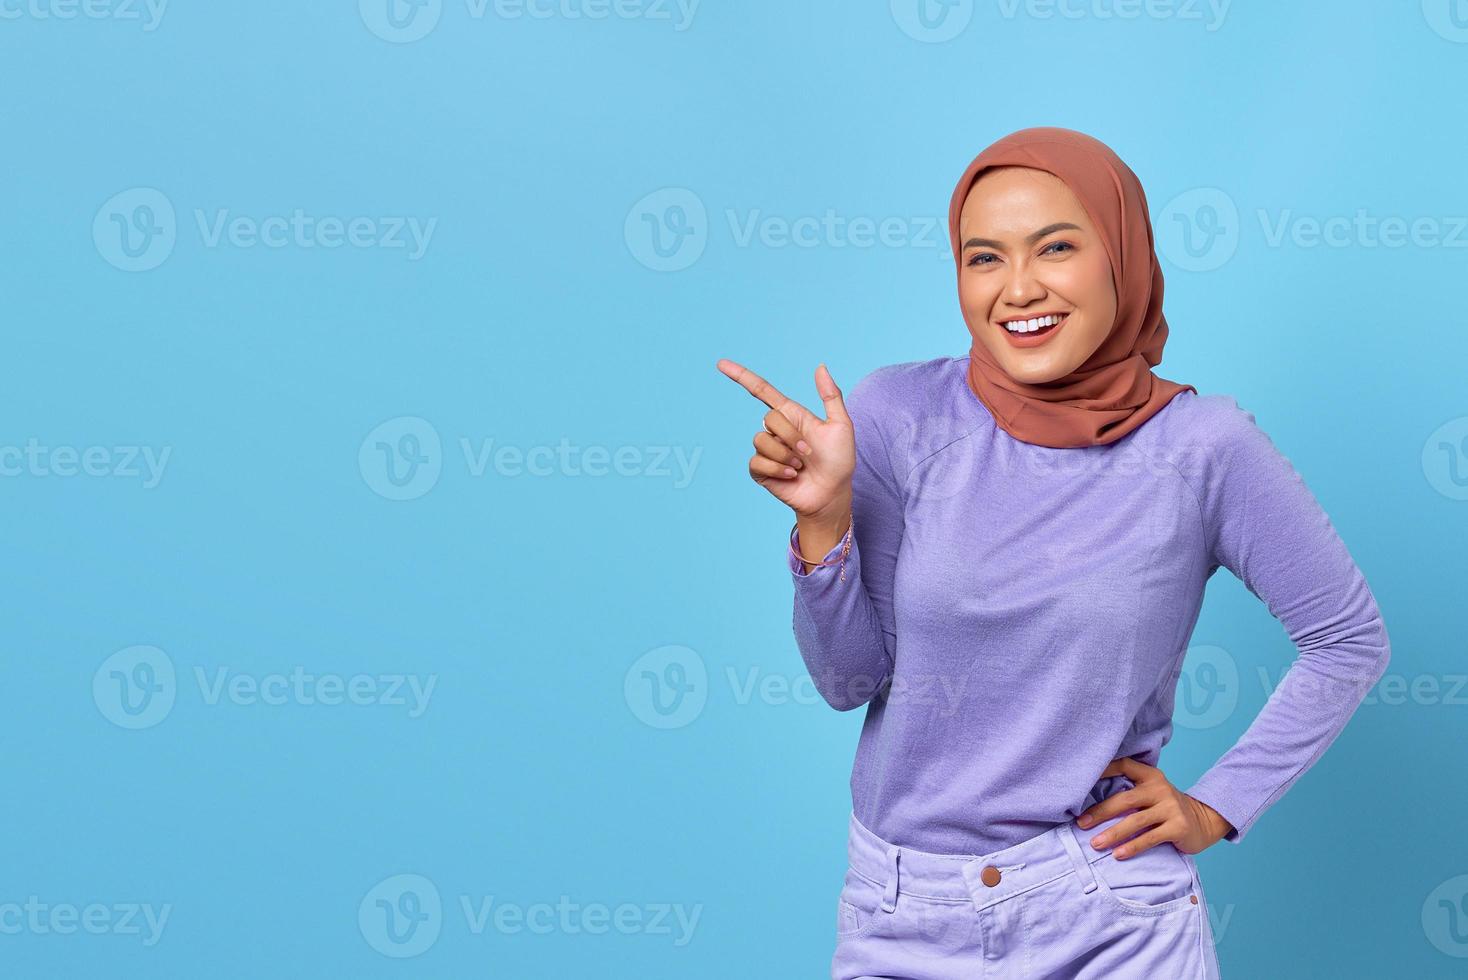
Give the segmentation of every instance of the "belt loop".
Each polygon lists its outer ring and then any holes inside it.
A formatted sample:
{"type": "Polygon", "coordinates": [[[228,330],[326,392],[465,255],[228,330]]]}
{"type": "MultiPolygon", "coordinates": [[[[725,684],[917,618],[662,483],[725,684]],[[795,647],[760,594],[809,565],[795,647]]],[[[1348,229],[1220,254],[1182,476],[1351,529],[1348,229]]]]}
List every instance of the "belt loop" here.
{"type": "Polygon", "coordinates": [[[881,908],[886,912],[894,912],[896,908],[896,900],[898,892],[898,883],[900,848],[896,846],[890,846],[886,852],[887,864],[887,880],[883,896],[881,908]]]}
{"type": "Polygon", "coordinates": [[[1078,877],[1084,883],[1083,891],[1088,894],[1098,887],[1095,875],[1094,869],[1083,853],[1081,845],[1077,839],[1074,821],[1068,821],[1060,830],[1062,843],[1076,866],[1078,877]]]}

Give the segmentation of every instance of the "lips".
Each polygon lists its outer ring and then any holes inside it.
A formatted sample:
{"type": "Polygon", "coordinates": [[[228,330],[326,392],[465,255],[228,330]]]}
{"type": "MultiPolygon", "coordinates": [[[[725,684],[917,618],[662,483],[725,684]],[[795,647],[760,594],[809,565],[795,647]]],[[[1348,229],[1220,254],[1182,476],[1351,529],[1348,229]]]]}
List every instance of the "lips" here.
{"type": "Polygon", "coordinates": [[[1003,325],[998,325],[998,329],[1002,332],[1011,345],[1022,348],[1038,346],[1057,334],[1068,322],[1069,313],[1060,314],[1061,319],[1056,324],[1030,332],[1022,333],[1013,332],[1003,325]]]}

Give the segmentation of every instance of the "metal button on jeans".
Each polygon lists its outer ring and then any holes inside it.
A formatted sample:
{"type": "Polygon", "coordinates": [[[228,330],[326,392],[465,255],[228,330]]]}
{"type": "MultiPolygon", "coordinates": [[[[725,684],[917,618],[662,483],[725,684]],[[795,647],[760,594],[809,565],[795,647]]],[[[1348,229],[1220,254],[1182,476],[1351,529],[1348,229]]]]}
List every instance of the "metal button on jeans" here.
{"type": "Polygon", "coordinates": [[[1001,879],[1001,872],[994,865],[989,865],[982,869],[980,879],[985,886],[993,887],[1000,883],[1001,879]]]}

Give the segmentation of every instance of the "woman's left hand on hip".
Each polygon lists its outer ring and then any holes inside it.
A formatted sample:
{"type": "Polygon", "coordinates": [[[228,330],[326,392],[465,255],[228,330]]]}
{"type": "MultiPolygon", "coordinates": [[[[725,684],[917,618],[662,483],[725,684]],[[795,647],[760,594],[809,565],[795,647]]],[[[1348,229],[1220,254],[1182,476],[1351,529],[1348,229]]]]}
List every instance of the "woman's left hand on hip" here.
{"type": "Polygon", "coordinates": [[[1093,849],[1102,850],[1122,842],[1113,852],[1115,858],[1124,859],[1165,841],[1172,841],[1178,850],[1191,854],[1200,852],[1223,838],[1233,828],[1217,811],[1174,787],[1161,770],[1128,757],[1114,759],[1097,778],[1121,775],[1130,779],[1135,787],[1108,797],[1082,812],[1077,819],[1078,826],[1086,828],[1128,811],[1136,811],[1092,839],[1093,849]]]}

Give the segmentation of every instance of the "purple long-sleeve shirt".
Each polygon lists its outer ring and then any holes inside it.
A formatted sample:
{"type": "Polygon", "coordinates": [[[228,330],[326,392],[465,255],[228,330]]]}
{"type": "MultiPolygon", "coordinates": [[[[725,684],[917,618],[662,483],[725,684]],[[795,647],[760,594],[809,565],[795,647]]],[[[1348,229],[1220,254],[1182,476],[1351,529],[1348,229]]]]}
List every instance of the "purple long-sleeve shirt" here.
{"type": "MultiPolygon", "coordinates": [[[[888,841],[926,851],[982,855],[1029,838],[1081,812],[1099,774],[1114,757],[1130,756],[1153,766],[1171,736],[1175,691],[1207,581],[1221,565],[1236,575],[1281,622],[1300,654],[1245,733],[1186,793],[1214,808],[1235,827],[1224,840],[1239,843],[1261,815],[1322,755],[1386,668],[1390,643],[1374,595],[1327,516],[1286,457],[1232,397],[1181,392],[1138,429],[1110,445],[1057,449],[1019,441],[1000,428],[966,383],[967,355],[879,367],[846,395],[859,454],[853,481],[854,538],[842,582],[837,564],[805,570],[792,554],[795,638],[817,689],[835,709],[868,706],[850,780],[857,819],[888,841]]],[[[840,543],[824,559],[840,560],[840,543]]]]}

